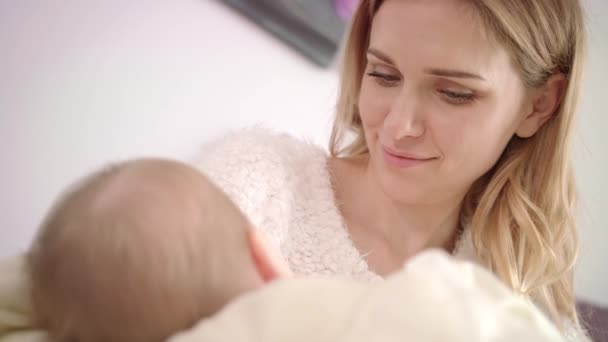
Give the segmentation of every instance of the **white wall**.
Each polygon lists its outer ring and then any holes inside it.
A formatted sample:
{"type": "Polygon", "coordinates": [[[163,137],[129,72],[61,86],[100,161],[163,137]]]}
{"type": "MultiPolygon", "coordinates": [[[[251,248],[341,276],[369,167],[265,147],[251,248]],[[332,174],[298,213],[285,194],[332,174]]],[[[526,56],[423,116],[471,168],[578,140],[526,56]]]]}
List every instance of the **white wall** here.
{"type": "Polygon", "coordinates": [[[575,291],[582,296],[600,301],[608,306],[608,144],[608,99],[606,95],[608,78],[608,21],[608,0],[583,0],[587,7],[589,40],[588,65],[579,114],[579,124],[575,149],[575,162],[581,202],[581,242],[580,259],[576,274],[575,291]]]}
{"type": "MultiPolygon", "coordinates": [[[[26,249],[42,216],[58,193],[71,181],[107,161],[142,155],[156,155],[186,158],[205,140],[228,129],[264,122],[269,126],[325,144],[337,86],[336,71],[319,69],[241,17],[212,0],[130,0],[93,0],[17,1],[0,0],[0,190],[0,258],[26,249]]],[[[578,291],[581,295],[608,303],[607,252],[603,242],[608,240],[607,230],[608,188],[604,175],[608,174],[608,160],[603,148],[608,142],[605,134],[607,106],[599,87],[608,74],[604,61],[608,60],[606,24],[598,19],[608,14],[604,0],[589,0],[593,27],[591,66],[583,102],[577,163],[584,203],[583,251],[577,275],[578,291]]]]}
{"type": "Polygon", "coordinates": [[[264,122],[270,126],[322,142],[329,126],[337,80],[335,72],[317,68],[250,23],[215,1],[72,0],[42,1],[30,0],[0,1],[0,156],[2,163],[0,182],[0,256],[23,250],[44,213],[57,193],[77,177],[109,160],[148,154],[186,158],[203,141],[230,128],[264,122]]]}

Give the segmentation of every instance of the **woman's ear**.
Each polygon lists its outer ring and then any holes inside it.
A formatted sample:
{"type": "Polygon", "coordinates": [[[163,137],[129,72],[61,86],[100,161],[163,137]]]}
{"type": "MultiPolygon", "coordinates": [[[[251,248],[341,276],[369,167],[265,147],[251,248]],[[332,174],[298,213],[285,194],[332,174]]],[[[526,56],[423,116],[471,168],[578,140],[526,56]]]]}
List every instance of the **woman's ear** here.
{"type": "Polygon", "coordinates": [[[556,74],[551,76],[544,86],[536,90],[532,98],[532,108],[531,112],[526,114],[515,133],[519,138],[528,138],[534,135],[555,113],[562,100],[566,84],[566,77],[562,74],[556,74]]]}
{"type": "Polygon", "coordinates": [[[279,278],[289,276],[292,274],[285,260],[281,256],[279,252],[274,248],[272,246],[258,229],[252,226],[248,231],[248,243],[253,262],[261,279],[265,282],[269,282],[279,278]]]}

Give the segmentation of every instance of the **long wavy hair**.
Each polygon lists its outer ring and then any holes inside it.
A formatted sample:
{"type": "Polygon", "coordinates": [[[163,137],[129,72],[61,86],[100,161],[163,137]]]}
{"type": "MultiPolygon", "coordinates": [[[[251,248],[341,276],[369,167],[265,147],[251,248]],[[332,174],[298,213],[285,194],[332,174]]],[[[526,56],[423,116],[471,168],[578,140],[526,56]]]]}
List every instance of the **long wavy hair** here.
{"type": "MultiPolygon", "coordinates": [[[[583,11],[578,0],[470,0],[471,4],[478,14],[485,30],[508,51],[524,85],[532,89],[544,85],[553,74],[561,73],[567,77],[562,100],[554,115],[533,137],[526,139],[513,137],[492,169],[474,183],[465,197],[461,214],[469,224],[477,258],[514,290],[541,306],[559,327],[563,329],[562,320],[567,318],[580,328],[573,290],[573,268],[578,252],[577,224],[575,220],[576,202],[575,185],[570,155],[574,116],[580,87],[584,55],[584,24],[583,11]]],[[[329,145],[331,156],[345,157],[363,155],[368,152],[357,104],[362,77],[364,71],[372,21],[383,0],[361,0],[352,20],[344,50],[337,110],[329,145]]]]}

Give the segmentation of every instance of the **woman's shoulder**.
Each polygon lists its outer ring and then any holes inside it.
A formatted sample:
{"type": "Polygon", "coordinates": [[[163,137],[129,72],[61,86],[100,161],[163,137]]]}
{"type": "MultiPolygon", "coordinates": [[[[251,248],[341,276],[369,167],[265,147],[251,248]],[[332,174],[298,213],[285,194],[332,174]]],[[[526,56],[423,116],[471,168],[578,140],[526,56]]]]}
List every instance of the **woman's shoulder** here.
{"type": "MultiPolygon", "coordinates": [[[[471,229],[467,223],[463,232],[457,241],[456,246],[452,254],[458,259],[474,263],[483,266],[483,262],[478,257],[475,251],[475,248],[472,239],[471,229]]],[[[566,342],[591,342],[587,332],[582,328],[567,318],[564,318],[562,322],[563,326],[563,335],[566,342]]],[[[536,302],[535,304],[543,313],[547,314],[546,308],[536,302]]],[[[549,318],[548,314],[546,318],[549,318]]]]}
{"type": "Polygon", "coordinates": [[[309,162],[326,158],[326,153],[319,147],[305,140],[296,138],[286,133],[280,133],[263,127],[253,127],[232,131],[204,144],[198,152],[194,159],[194,164],[207,173],[228,173],[233,177],[239,175],[250,177],[252,173],[267,178],[272,178],[309,162]]]}
{"type": "Polygon", "coordinates": [[[310,183],[326,181],[319,179],[327,177],[325,167],[327,153],[318,146],[305,140],[296,138],[290,135],[258,127],[233,131],[209,142],[202,146],[192,163],[222,189],[246,215],[254,225],[258,226],[280,245],[288,233],[287,229],[298,204],[311,190],[310,183]]]}

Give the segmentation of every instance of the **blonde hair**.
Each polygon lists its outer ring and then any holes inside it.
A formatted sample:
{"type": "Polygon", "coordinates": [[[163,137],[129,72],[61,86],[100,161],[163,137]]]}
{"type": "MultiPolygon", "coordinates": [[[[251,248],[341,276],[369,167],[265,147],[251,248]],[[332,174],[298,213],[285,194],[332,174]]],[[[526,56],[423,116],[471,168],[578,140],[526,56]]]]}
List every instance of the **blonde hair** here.
{"type": "MultiPolygon", "coordinates": [[[[573,131],[573,122],[581,80],[584,52],[584,28],[582,8],[577,0],[470,0],[472,5],[491,37],[507,50],[518,69],[524,85],[531,88],[545,84],[550,76],[561,72],[567,78],[562,101],[550,120],[530,139],[521,139],[514,136],[493,168],[473,185],[465,198],[461,215],[469,222],[474,245],[479,259],[513,289],[542,306],[560,328],[565,317],[579,327],[573,290],[573,267],[578,251],[577,231],[575,218],[576,196],[573,171],[570,159],[570,148],[573,131]]],[[[336,117],[329,144],[329,150],[333,156],[356,156],[368,153],[357,104],[361,82],[366,63],[366,57],[372,21],[383,0],[362,0],[354,15],[345,47],[336,117]]]]}
{"type": "Polygon", "coordinates": [[[241,292],[255,287],[257,280],[247,244],[248,221],[225,195],[196,170],[180,163],[166,160],[145,159],[120,164],[93,174],[63,196],[47,217],[29,255],[32,278],[32,294],[39,324],[60,341],[159,341],[168,338],[171,334],[188,328],[202,318],[212,314],[241,292]]]}

